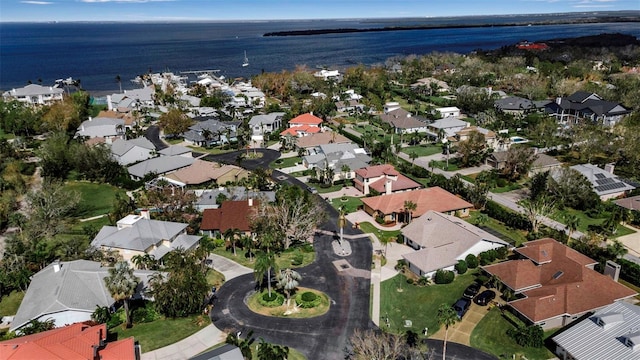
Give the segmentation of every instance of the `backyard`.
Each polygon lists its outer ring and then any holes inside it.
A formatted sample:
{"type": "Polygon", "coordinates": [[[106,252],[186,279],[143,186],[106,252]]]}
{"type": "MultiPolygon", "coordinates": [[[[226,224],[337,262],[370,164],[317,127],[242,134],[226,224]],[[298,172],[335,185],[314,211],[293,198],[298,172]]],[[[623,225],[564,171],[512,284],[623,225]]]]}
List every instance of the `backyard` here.
{"type": "MultiPolygon", "coordinates": [[[[569,208],[564,208],[566,209],[556,211],[555,213],[550,216],[553,219],[562,223],[565,223],[568,216],[576,216],[579,220],[577,230],[586,234],[589,230],[589,225],[595,225],[593,226],[602,225],[606,220],[608,214],[602,214],[602,217],[597,218],[593,218],[587,215],[585,212],[569,208]]],[[[634,233],[632,232],[634,231],[623,226],[618,226],[616,233],[610,236],[614,238],[634,233]]]]}
{"type": "Polygon", "coordinates": [[[427,144],[429,145],[424,145],[404,147],[401,151],[409,155],[415,153],[419,157],[429,156],[431,155],[438,154],[442,153],[442,147],[440,146],[433,145],[427,144]]]}
{"type": "Polygon", "coordinates": [[[470,216],[463,219],[466,221],[482,228],[487,228],[496,233],[495,235],[507,241],[514,246],[518,246],[527,241],[526,237],[527,233],[526,231],[515,229],[507,226],[501,222],[488,216],[481,217],[481,211],[471,211],[470,216]]]}
{"type": "Polygon", "coordinates": [[[80,195],[80,202],[76,208],[73,215],[79,218],[87,218],[107,214],[112,211],[113,204],[117,193],[125,195],[124,191],[116,187],[106,184],[101,184],[89,182],[71,181],[65,184],[65,189],[77,191],[80,195]]]}

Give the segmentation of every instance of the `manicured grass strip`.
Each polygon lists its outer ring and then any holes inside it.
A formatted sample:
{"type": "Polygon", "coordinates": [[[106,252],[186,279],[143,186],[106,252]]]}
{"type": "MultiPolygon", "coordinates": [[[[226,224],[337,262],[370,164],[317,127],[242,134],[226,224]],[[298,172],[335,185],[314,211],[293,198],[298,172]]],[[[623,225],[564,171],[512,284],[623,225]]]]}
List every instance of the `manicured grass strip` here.
{"type": "MultiPolygon", "coordinates": [[[[291,297],[289,307],[287,307],[285,295],[285,301],[283,305],[275,307],[268,307],[260,305],[258,297],[262,296],[268,290],[264,290],[261,292],[257,292],[250,296],[247,301],[247,305],[251,311],[267,316],[289,318],[311,318],[323,315],[324,314],[329,311],[330,305],[328,296],[323,292],[313,289],[300,287],[291,297]],[[285,315],[285,312],[294,308],[294,300],[297,293],[311,292],[321,298],[320,304],[313,308],[300,308],[295,312],[285,315]]],[[[272,289],[272,293],[276,291],[276,289],[272,289]]]]}
{"type": "Polygon", "coordinates": [[[79,218],[86,218],[106,214],[112,211],[113,203],[117,192],[126,195],[124,191],[116,187],[107,184],[103,184],[87,182],[72,181],[65,184],[65,189],[77,191],[80,195],[81,199],[73,215],[79,218]]]}
{"type": "Polygon", "coordinates": [[[474,281],[474,270],[465,274],[457,276],[453,283],[442,285],[431,285],[423,287],[408,284],[404,275],[400,274],[381,283],[380,320],[381,329],[397,333],[411,330],[420,333],[427,326],[430,334],[435,333],[439,327],[436,316],[438,307],[443,304],[454,304],[456,300],[460,298],[466,287],[474,281]],[[404,328],[405,320],[412,320],[412,327],[404,328]],[[388,315],[389,322],[387,327],[385,319],[388,315]]]}
{"type": "Polygon", "coordinates": [[[463,219],[468,222],[477,226],[489,228],[499,233],[506,238],[511,239],[513,245],[518,246],[523,243],[527,241],[526,237],[527,233],[526,231],[515,229],[508,227],[503,223],[499,221],[489,217],[487,222],[482,224],[478,224],[478,218],[481,213],[478,211],[471,211],[470,216],[463,219]]]}
{"type": "Polygon", "coordinates": [[[415,152],[416,155],[420,157],[432,155],[442,153],[442,147],[435,145],[422,145],[418,146],[411,146],[403,148],[401,151],[409,155],[415,152]]]}
{"type": "Polygon", "coordinates": [[[225,278],[223,274],[213,269],[208,269],[206,276],[207,283],[211,286],[214,286],[218,288],[225,282],[225,278]]]}
{"type": "Polygon", "coordinates": [[[24,297],[24,293],[21,291],[13,291],[9,295],[1,297],[0,306],[0,317],[10,315],[15,315],[24,297]]]}
{"type": "Polygon", "coordinates": [[[124,339],[132,336],[140,343],[143,352],[147,352],[175,343],[203,329],[206,325],[210,324],[210,320],[205,316],[203,327],[196,324],[198,316],[191,316],[184,318],[158,320],[153,322],[136,324],[131,329],[123,329],[120,325],[113,328],[109,331],[117,333],[119,339],[124,339]]]}
{"type": "MultiPolygon", "coordinates": [[[[603,218],[594,218],[590,217],[582,211],[577,210],[569,208],[565,208],[565,209],[557,211],[549,217],[561,223],[566,223],[566,217],[572,215],[577,216],[579,220],[578,231],[582,232],[586,234],[588,230],[589,225],[600,225],[607,221],[607,214],[603,214],[603,218]]],[[[610,237],[614,238],[634,233],[634,231],[623,226],[619,225],[615,234],[610,237]]]]}
{"type": "MultiPolygon", "coordinates": [[[[303,248],[292,248],[292,249],[281,253],[276,256],[276,263],[279,269],[303,267],[312,263],[315,259],[315,251],[306,252],[301,249],[303,248]],[[303,262],[299,265],[293,265],[292,261],[297,255],[297,253],[303,254],[303,262]]],[[[236,250],[237,256],[234,256],[232,249],[227,250],[221,247],[214,249],[213,253],[225,257],[242,265],[253,269],[255,261],[255,255],[251,259],[245,255],[247,251],[238,247],[236,250]]]]}
{"type": "MultiPolygon", "coordinates": [[[[546,359],[550,359],[555,356],[545,347],[541,348],[523,347],[519,345],[512,339],[506,335],[507,330],[514,327],[501,313],[499,309],[494,307],[488,313],[478,324],[472,332],[470,340],[471,346],[501,358],[507,358],[511,359],[515,353],[517,359],[523,359],[522,354],[529,360],[546,359]]],[[[545,332],[545,337],[550,336],[554,331],[545,332]]]]}
{"type": "Polygon", "coordinates": [[[372,233],[376,235],[381,242],[385,242],[394,241],[400,236],[400,230],[384,231],[377,228],[372,224],[368,222],[364,222],[359,224],[361,230],[365,233],[372,233]]]}

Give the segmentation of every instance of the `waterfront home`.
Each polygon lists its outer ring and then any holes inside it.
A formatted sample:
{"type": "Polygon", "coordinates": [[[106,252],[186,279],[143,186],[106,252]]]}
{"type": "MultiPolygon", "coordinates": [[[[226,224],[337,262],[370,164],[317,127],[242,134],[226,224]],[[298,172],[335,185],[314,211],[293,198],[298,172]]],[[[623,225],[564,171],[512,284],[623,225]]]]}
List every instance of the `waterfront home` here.
{"type": "Polygon", "coordinates": [[[633,297],[638,293],[632,290],[595,270],[596,261],[551,238],[546,238],[528,242],[513,251],[520,258],[482,267],[488,274],[497,276],[506,287],[515,293],[516,299],[508,302],[509,307],[523,320],[530,324],[540,325],[544,330],[568,325],[582,316],[618,301],[633,297]]]}
{"type": "Polygon", "coordinates": [[[19,102],[31,105],[49,105],[57,101],[62,101],[64,92],[62,88],[47,86],[43,86],[35,84],[30,84],[24,87],[10,90],[3,93],[2,96],[5,101],[15,100],[19,102]]]}
{"type": "Polygon", "coordinates": [[[129,140],[117,139],[112,143],[110,149],[113,157],[120,165],[127,165],[148,159],[155,155],[155,146],[147,139],[143,137],[132,139],[129,140]]]}
{"type": "Polygon", "coordinates": [[[433,210],[429,210],[417,219],[413,221],[401,230],[405,244],[418,251],[405,254],[402,257],[407,263],[410,270],[417,275],[429,278],[433,277],[437,270],[444,270],[453,271],[455,266],[460,260],[464,260],[470,254],[477,255],[485,251],[510,246],[507,242],[481,229],[454,216],[441,213],[433,210]]]}
{"type": "Polygon", "coordinates": [[[149,210],[144,210],[138,215],[129,215],[117,221],[116,226],[103,226],[91,242],[91,246],[103,250],[116,250],[125,261],[130,261],[134,256],[148,254],[159,260],[169,252],[179,248],[189,250],[197,247],[201,236],[187,235],[187,228],[190,224],[174,222],[154,220],[149,219],[149,210]]]}
{"type": "Polygon", "coordinates": [[[428,211],[432,210],[450,215],[456,215],[461,217],[465,217],[469,216],[469,211],[474,205],[458,197],[439,187],[430,187],[430,188],[407,191],[376,196],[361,198],[364,207],[364,211],[374,218],[386,223],[389,222],[407,222],[411,219],[421,217],[428,211]],[[415,203],[416,208],[409,213],[405,206],[409,202],[415,203]]]}
{"type": "MultiPolygon", "coordinates": [[[[78,322],[89,321],[97,306],[104,307],[112,307],[115,302],[105,285],[104,278],[108,276],[109,267],[104,267],[98,262],[83,260],[75,260],[66,262],[55,261],[31,277],[31,281],[10,327],[10,331],[18,331],[32,320],[38,320],[42,321],[52,319],[57,327],[78,322]]],[[[133,274],[140,279],[134,298],[146,298],[145,294],[149,277],[155,272],[136,270],[133,274]]]]}

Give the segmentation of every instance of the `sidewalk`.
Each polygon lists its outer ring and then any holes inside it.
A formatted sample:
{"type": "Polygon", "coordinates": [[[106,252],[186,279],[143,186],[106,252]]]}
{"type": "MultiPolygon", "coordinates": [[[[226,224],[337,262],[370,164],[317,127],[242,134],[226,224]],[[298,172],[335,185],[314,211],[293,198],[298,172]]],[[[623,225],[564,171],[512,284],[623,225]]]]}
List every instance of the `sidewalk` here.
{"type": "MultiPolygon", "coordinates": [[[[226,334],[220,330],[215,325],[211,324],[196,333],[176,343],[148,352],[141,353],[141,360],[182,360],[187,359],[196,355],[219,343],[224,342],[226,338],[226,334]]],[[[226,258],[215,254],[213,254],[208,257],[213,260],[214,269],[222,273],[225,277],[225,282],[236,277],[252,272],[253,270],[226,258]]]]}

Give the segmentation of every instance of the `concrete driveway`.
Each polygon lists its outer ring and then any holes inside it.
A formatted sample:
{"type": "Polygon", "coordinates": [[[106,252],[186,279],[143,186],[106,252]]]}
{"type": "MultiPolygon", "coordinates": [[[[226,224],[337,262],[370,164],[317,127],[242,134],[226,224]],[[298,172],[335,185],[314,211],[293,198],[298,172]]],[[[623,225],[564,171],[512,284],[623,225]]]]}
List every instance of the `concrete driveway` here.
{"type": "MultiPolygon", "coordinates": [[[[470,308],[464,316],[461,321],[450,327],[448,333],[448,341],[470,346],[470,336],[473,330],[486,314],[489,310],[489,306],[481,306],[472,302],[470,308]]],[[[445,330],[443,326],[439,331],[429,338],[444,340],[445,330]]]]}

